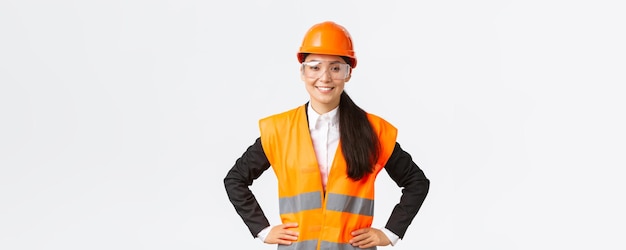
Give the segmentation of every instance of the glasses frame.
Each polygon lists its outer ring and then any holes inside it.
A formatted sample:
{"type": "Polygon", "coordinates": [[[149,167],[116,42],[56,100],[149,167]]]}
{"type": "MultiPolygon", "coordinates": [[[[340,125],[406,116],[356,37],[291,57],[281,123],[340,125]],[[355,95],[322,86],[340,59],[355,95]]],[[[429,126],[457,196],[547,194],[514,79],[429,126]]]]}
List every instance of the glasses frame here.
{"type": "Polygon", "coordinates": [[[306,77],[312,79],[317,79],[321,78],[322,75],[327,73],[330,67],[334,65],[340,65],[341,67],[345,67],[346,74],[342,77],[344,78],[334,78],[332,73],[331,71],[330,77],[331,79],[336,80],[344,80],[348,78],[350,74],[351,68],[349,64],[338,61],[325,61],[314,60],[310,61],[306,61],[301,63],[301,74],[302,74],[306,77]],[[305,67],[308,66],[319,66],[324,64],[324,62],[328,62],[328,63],[325,70],[321,71],[317,77],[311,77],[306,75],[305,72],[305,67]]]}

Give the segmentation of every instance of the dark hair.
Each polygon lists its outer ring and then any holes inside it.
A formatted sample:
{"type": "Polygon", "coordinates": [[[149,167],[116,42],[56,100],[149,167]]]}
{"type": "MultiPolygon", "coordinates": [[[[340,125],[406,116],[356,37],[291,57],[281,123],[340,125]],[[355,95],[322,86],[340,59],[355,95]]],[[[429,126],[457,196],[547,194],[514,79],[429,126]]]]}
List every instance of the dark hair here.
{"type": "Polygon", "coordinates": [[[359,180],[368,174],[372,173],[379,156],[379,139],[368,119],[365,111],[355,104],[344,90],[341,95],[339,106],[339,117],[341,149],[347,164],[347,173],[350,178],[354,180],[359,180]]]}
{"type": "MultiPolygon", "coordinates": [[[[347,173],[350,178],[354,180],[359,180],[368,174],[372,173],[375,165],[379,157],[379,139],[367,117],[366,112],[353,102],[344,89],[341,95],[339,104],[340,126],[340,133],[341,149],[347,164],[347,173]]],[[[350,57],[341,56],[344,61],[352,66],[350,57]]]]}
{"type": "Polygon", "coordinates": [[[346,56],[340,56],[346,63],[350,65],[350,67],[354,67],[355,66],[351,63],[353,62],[351,58],[346,56]]]}

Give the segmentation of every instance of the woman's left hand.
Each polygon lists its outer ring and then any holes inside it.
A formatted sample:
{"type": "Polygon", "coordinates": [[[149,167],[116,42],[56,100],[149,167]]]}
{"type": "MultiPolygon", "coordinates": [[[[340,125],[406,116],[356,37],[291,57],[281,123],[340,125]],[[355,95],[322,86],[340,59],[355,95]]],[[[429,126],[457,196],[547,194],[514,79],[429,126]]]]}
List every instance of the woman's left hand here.
{"type": "Polygon", "coordinates": [[[387,236],[380,230],[375,228],[364,228],[356,230],[351,233],[353,237],[349,242],[353,246],[361,248],[368,248],[376,246],[387,246],[391,243],[387,236]]]}

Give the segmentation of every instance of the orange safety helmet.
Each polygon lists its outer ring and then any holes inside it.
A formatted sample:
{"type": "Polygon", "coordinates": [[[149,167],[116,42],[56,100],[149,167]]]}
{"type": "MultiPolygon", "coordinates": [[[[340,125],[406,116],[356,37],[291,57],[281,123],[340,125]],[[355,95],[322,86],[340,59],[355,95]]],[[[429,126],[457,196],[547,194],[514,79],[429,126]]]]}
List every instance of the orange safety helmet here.
{"type": "Polygon", "coordinates": [[[300,48],[297,54],[298,59],[301,64],[304,60],[304,54],[321,54],[343,56],[350,58],[349,64],[352,68],[356,68],[357,62],[351,37],[348,31],[342,26],[330,21],[326,21],[321,23],[316,24],[309,29],[305,35],[300,48]]]}

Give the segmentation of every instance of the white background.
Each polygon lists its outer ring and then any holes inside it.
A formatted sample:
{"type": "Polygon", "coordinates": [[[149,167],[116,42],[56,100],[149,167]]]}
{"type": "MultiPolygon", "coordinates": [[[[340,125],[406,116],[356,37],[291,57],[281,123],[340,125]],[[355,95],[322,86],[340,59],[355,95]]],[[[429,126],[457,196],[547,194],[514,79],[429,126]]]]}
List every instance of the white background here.
{"type": "MultiPolygon", "coordinates": [[[[399,141],[431,180],[431,191],[403,241],[392,249],[625,249],[626,215],[624,174],[626,145],[625,119],[626,9],[619,0],[403,1],[137,1],[47,1],[1,0],[0,5],[0,249],[218,249],[276,249],[253,238],[227,199],[222,180],[233,163],[258,136],[257,119],[304,104],[308,97],[299,77],[296,53],[305,32],[312,24],[330,19],[345,26],[352,34],[359,63],[346,90],[363,109],[381,116],[399,127],[399,141]]],[[[379,176],[375,226],[382,227],[401,192],[384,172],[379,176]]],[[[275,177],[269,170],[251,186],[272,223],[278,223],[275,177]]]]}

